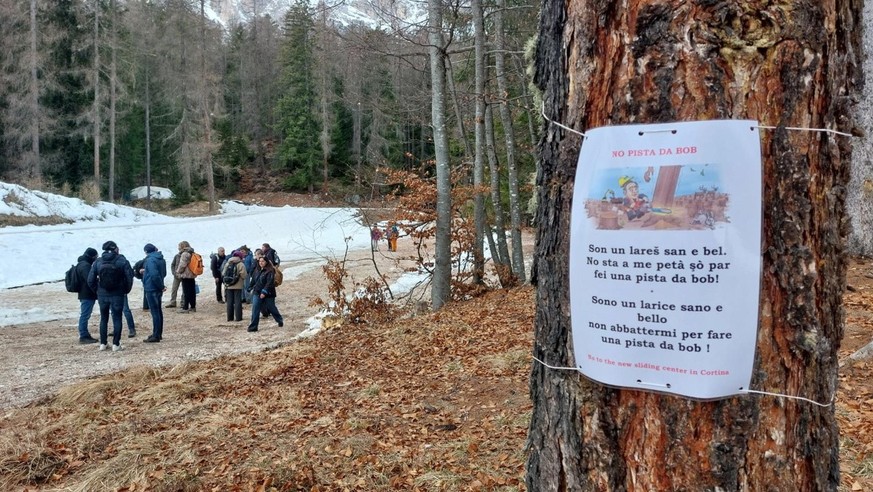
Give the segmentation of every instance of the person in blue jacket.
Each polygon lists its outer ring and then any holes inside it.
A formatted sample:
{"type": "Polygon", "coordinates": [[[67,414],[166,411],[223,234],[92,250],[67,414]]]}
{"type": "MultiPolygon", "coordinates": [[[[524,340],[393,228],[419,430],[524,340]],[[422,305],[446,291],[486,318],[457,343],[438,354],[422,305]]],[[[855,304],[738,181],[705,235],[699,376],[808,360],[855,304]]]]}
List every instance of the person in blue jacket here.
{"type": "Polygon", "coordinates": [[[146,343],[156,343],[162,341],[163,325],[163,319],[161,298],[163,293],[166,289],[164,282],[167,272],[166,261],[160,251],[153,244],[149,243],[144,246],[144,251],[146,255],[139,273],[142,277],[143,287],[152,319],[153,325],[153,333],[143,341],[146,343]]]}

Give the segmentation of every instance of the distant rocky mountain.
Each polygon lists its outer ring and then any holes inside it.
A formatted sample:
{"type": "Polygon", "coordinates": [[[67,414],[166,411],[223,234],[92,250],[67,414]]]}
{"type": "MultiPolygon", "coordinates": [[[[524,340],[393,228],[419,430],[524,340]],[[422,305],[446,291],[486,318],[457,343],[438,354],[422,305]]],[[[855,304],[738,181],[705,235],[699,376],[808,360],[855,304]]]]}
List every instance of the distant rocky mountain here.
{"type": "MultiPolygon", "coordinates": [[[[406,1],[384,0],[325,0],[329,18],[332,22],[342,25],[361,23],[374,28],[407,27],[412,23],[419,22],[426,18],[426,5],[422,2],[418,3],[406,1]]],[[[226,28],[236,23],[245,22],[256,16],[268,15],[274,19],[281,20],[293,0],[208,0],[206,6],[206,15],[226,28]]],[[[318,0],[310,0],[314,7],[318,0]]]]}

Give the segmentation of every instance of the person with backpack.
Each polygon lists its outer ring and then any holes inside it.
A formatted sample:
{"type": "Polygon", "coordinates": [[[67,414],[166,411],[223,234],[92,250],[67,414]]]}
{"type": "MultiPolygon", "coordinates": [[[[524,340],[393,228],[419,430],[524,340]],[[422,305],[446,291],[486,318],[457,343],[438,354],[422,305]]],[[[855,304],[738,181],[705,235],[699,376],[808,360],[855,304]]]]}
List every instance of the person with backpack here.
{"type": "Polygon", "coordinates": [[[263,243],[261,250],[262,256],[266,258],[270,261],[273,266],[277,266],[281,263],[278,255],[276,251],[267,243],[263,243]]]}
{"type": "Polygon", "coordinates": [[[149,243],[144,246],[145,257],[142,264],[142,268],[138,272],[142,279],[144,292],[148,302],[153,324],[153,333],[143,341],[146,343],[156,343],[162,341],[163,323],[163,316],[161,304],[162,293],[166,290],[164,279],[166,275],[166,262],[162,254],[153,244],[149,243]]]}
{"type": "Polygon", "coordinates": [[[194,272],[197,268],[196,254],[194,250],[190,245],[188,241],[181,241],[178,246],[180,254],[180,260],[175,272],[180,277],[183,293],[182,306],[178,313],[191,313],[196,312],[196,285],[195,280],[198,275],[202,273],[202,258],[199,265],[200,270],[199,273],[194,272]]]}
{"type": "Polygon", "coordinates": [[[225,263],[221,281],[226,288],[225,294],[227,321],[242,321],[243,312],[242,307],[242,298],[244,285],[248,275],[245,266],[242,261],[246,254],[241,251],[235,251],[225,263]]]}
{"type": "Polygon", "coordinates": [[[99,341],[92,337],[88,328],[88,324],[95,304],[97,300],[97,293],[88,285],[87,281],[92,265],[98,257],[98,253],[96,249],[88,247],[81,256],[79,256],[75,267],[76,283],[76,290],[80,304],[80,313],[78,325],[79,339],[79,344],[89,344],[96,343],[99,341]]]}
{"type": "Polygon", "coordinates": [[[103,244],[103,254],[93,263],[87,278],[87,284],[92,290],[96,291],[101,315],[99,329],[100,337],[99,351],[107,350],[108,326],[108,321],[111,312],[113,324],[112,351],[115,352],[123,350],[120,341],[122,329],[122,315],[125,297],[131,290],[134,277],[132,267],[126,258],[120,254],[116,242],[108,241],[103,244]]]}
{"type": "Polygon", "coordinates": [[[224,289],[224,285],[222,281],[222,266],[224,265],[226,258],[225,250],[223,247],[219,247],[216,253],[210,255],[210,268],[215,284],[217,302],[221,304],[225,302],[222,297],[222,290],[224,289]]]}
{"type": "Polygon", "coordinates": [[[388,244],[388,248],[389,252],[397,252],[397,240],[399,236],[399,230],[397,225],[392,223],[386,230],[386,236],[388,244]]]}
{"type": "Polygon", "coordinates": [[[246,276],[243,292],[243,303],[251,303],[251,297],[250,286],[255,265],[255,260],[252,251],[245,244],[238,249],[244,253],[243,263],[247,272],[247,278],[246,276]]]}
{"type": "Polygon", "coordinates": [[[258,260],[259,267],[256,271],[256,275],[252,281],[252,308],[251,321],[247,331],[252,332],[257,332],[260,319],[260,308],[262,304],[273,317],[280,327],[284,327],[283,318],[279,312],[275,304],[276,292],[274,281],[274,272],[275,268],[271,262],[266,258],[262,256],[258,260]]]}
{"type": "MultiPolygon", "coordinates": [[[[177,303],[176,301],[179,288],[181,284],[181,279],[177,271],[181,255],[181,250],[174,257],[171,263],[171,272],[173,276],[173,281],[170,294],[170,302],[164,307],[173,308],[177,307],[177,303]]],[[[182,305],[185,301],[184,296],[184,292],[183,290],[181,301],[182,305]]]]}

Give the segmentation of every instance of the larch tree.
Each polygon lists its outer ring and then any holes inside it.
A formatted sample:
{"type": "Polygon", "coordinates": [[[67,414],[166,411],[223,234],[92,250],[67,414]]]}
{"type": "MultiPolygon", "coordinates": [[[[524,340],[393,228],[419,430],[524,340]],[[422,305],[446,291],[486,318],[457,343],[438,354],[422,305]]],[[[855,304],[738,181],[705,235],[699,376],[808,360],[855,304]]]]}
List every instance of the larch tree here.
{"type": "MultiPolygon", "coordinates": [[[[544,2],[541,14],[535,82],[543,91],[545,114],[554,121],[579,131],[607,125],[719,119],[752,119],[776,129],[761,131],[763,176],[762,267],[756,361],[750,387],[829,403],[837,386],[837,352],[843,332],[841,297],[845,284],[844,244],[847,234],[845,195],[851,155],[851,138],[824,132],[786,130],[793,127],[852,131],[852,100],[861,80],[861,0],[721,2],[674,0],[629,0],[625,2],[544,2]]],[[[574,371],[559,371],[535,362],[530,383],[533,407],[528,439],[527,483],[529,490],[649,491],[654,490],[774,490],[807,491],[836,490],[839,484],[838,431],[833,408],[794,399],[757,395],[702,402],[675,396],[608,387],[587,380],[574,371]]],[[[581,137],[548,123],[540,145],[538,231],[533,278],[537,298],[534,357],[554,366],[573,366],[568,283],[569,213],[581,137]]]]}
{"type": "Polygon", "coordinates": [[[7,2],[0,6],[0,102],[4,109],[0,114],[0,126],[2,141],[0,154],[7,158],[8,167],[1,170],[7,173],[20,173],[32,178],[40,178],[42,174],[40,163],[41,120],[45,118],[45,111],[41,108],[40,97],[44,81],[40,79],[40,69],[43,59],[40,49],[40,27],[38,23],[38,4],[36,0],[31,0],[25,4],[21,2],[7,2]]]}
{"type": "Polygon", "coordinates": [[[207,63],[207,52],[210,43],[207,39],[207,18],[205,10],[205,0],[200,0],[200,15],[199,19],[200,31],[199,55],[200,59],[199,96],[199,106],[201,114],[202,136],[200,158],[207,185],[207,194],[209,206],[209,211],[216,211],[218,206],[215,189],[214,178],[214,164],[213,160],[214,144],[212,135],[213,119],[216,103],[213,102],[214,83],[215,78],[209,69],[207,63]]]}
{"type": "Polygon", "coordinates": [[[100,19],[101,5],[99,0],[94,0],[93,5],[93,73],[92,77],[93,81],[93,98],[92,121],[93,128],[92,135],[94,144],[93,153],[94,177],[95,182],[99,187],[101,180],[101,163],[100,156],[102,124],[101,113],[100,109],[102,104],[100,90],[101,65],[100,54],[100,19]]]}

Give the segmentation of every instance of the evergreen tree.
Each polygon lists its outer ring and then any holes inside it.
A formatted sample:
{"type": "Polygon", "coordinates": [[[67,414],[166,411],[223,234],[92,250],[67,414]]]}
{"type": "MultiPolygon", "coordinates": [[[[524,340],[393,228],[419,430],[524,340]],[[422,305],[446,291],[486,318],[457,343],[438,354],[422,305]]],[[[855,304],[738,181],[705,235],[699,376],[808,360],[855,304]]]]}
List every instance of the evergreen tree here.
{"type": "Polygon", "coordinates": [[[330,162],[333,176],[346,176],[351,178],[353,173],[349,171],[354,167],[355,163],[352,153],[352,147],[354,124],[352,112],[345,102],[345,91],[343,79],[334,77],[334,91],[337,96],[332,105],[333,116],[332,120],[331,139],[333,146],[330,162]]]}
{"type": "Polygon", "coordinates": [[[42,101],[47,110],[54,116],[54,126],[45,129],[41,152],[46,176],[56,183],[68,182],[79,184],[84,178],[93,176],[93,142],[90,115],[93,108],[93,96],[92,83],[88,81],[88,75],[92,70],[93,43],[91,25],[80,10],[81,4],[72,0],[60,0],[51,3],[46,12],[45,31],[52,34],[47,43],[46,71],[55,75],[54,83],[45,90],[42,101]]]}
{"type": "Polygon", "coordinates": [[[321,159],[321,154],[317,144],[319,140],[319,130],[316,118],[317,103],[314,82],[313,29],[313,19],[306,0],[297,0],[285,16],[284,31],[284,41],[281,54],[282,78],[282,94],[276,106],[277,118],[276,129],[281,139],[278,151],[279,164],[293,174],[286,186],[292,189],[311,189],[315,181],[321,159]]]}

